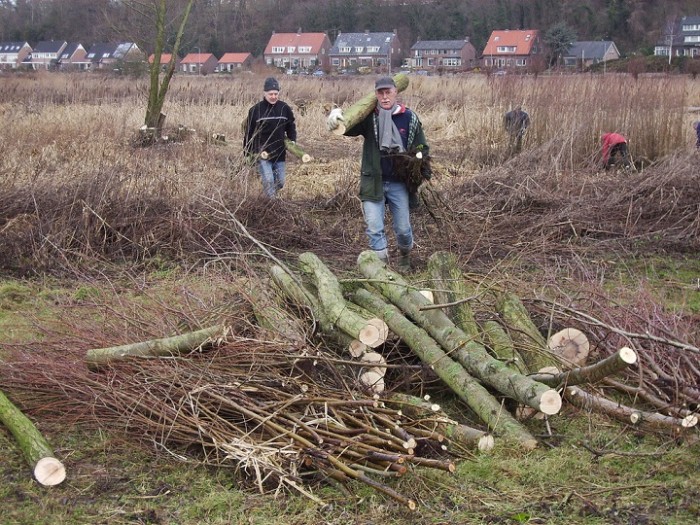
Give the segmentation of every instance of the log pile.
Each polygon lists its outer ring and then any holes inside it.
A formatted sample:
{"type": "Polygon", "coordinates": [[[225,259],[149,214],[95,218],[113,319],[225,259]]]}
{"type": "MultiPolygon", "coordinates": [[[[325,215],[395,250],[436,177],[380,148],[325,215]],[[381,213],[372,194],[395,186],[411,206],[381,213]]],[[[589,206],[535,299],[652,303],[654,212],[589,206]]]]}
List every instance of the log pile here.
{"type": "MultiPolygon", "coordinates": [[[[681,437],[697,425],[697,402],[662,412],[651,406],[627,405],[586,385],[619,385],[621,393],[632,387],[620,378],[639,365],[639,354],[629,345],[597,360],[591,359],[593,343],[578,329],[564,328],[548,339],[539,330],[518,295],[484,283],[474,285],[460,273],[454,255],[438,252],[429,259],[430,290],[419,289],[368,251],[359,255],[357,267],[362,278],[339,279],[314,253],[302,253],[294,271],[279,262],[268,268],[270,280],[254,278],[245,286],[261,338],[239,337],[221,324],[179,336],[87,351],[81,367],[26,363],[27,375],[44,373],[41,383],[53,397],[58,390],[75,403],[79,399],[91,413],[122,427],[125,419],[135,435],[155,440],[164,450],[200,448],[208,465],[237,464],[263,491],[284,486],[323,504],[308,484],[312,480],[363,483],[414,510],[417,499],[398,492],[389,479],[412,474],[417,466],[454,472],[454,459],[507,442],[528,450],[540,444],[523,417],[555,417],[567,403],[576,410],[597,411],[641,429],[681,437]],[[413,381],[437,380],[471,411],[451,418],[437,405],[400,388],[393,380],[408,367],[417,371],[413,381]],[[398,347],[410,350],[398,364],[393,353],[398,347]]],[[[21,367],[14,363],[12,374],[0,378],[18,391],[23,388],[21,367]]],[[[33,453],[27,457],[31,464],[40,457],[33,453]]],[[[694,392],[681,384],[688,397],[694,392]]]]}

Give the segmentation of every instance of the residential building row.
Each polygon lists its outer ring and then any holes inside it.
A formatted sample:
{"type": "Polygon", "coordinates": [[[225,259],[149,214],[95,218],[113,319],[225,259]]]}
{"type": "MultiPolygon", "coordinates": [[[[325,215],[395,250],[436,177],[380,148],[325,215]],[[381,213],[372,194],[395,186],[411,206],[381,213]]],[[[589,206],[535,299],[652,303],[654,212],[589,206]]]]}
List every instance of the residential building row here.
{"type": "MultiPolygon", "coordinates": [[[[418,40],[408,49],[403,48],[396,31],[382,32],[339,33],[333,44],[325,32],[272,33],[262,55],[265,64],[285,69],[289,72],[316,70],[328,71],[359,70],[381,70],[390,72],[399,67],[422,70],[463,71],[478,67],[505,69],[526,69],[539,60],[543,60],[546,51],[540,30],[497,30],[492,32],[483,51],[479,55],[468,37],[454,40],[418,40]]],[[[121,62],[143,61],[145,56],[135,43],[97,43],[86,49],[82,44],[62,41],[42,41],[33,47],[27,42],[0,42],[0,69],[30,68],[35,69],[84,70],[114,69],[121,62]]],[[[177,72],[190,74],[230,73],[251,68],[255,58],[248,52],[226,53],[220,58],[196,48],[196,52],[176,59],[177,72]]],[[[700,16],[687,16],[681,18],[655,48],[655,55],[700,57],[700,16]]],[[[576,41],[562,58],[563,65],[569,67],[587,67],[593,64],[618,59],[621,55],[613,41],[576,41]]],[[[172,56],[164,53],[161,57],[162,67],[166,67],[172,56]]]]}

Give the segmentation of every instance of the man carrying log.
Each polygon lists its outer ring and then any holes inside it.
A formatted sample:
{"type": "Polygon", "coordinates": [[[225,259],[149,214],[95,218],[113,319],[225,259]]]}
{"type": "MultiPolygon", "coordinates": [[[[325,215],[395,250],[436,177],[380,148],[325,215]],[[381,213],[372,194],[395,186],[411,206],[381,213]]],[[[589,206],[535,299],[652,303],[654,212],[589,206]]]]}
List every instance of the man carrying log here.
{"type": "MultiPolygon", "coordinates": [[[[410,269],[410,253],[413,247],[413,235],[410,219],[410,200],[417,202],[417,189],[421,181],[430,177],[428,158],[429,149],[420,120],[415,113],[402,104],[397,103],[398,90],[394,78],[384,77],[377,80],[375,84],[376,103],[373,111],[356,123],[349,122],[343,134],[347,136],[362,136],[364,140],[361,164],[360,196],[370,247],[382,261],[388,262],[388,245],[385,229],[385,206],[389,208],[400,254],[398,268],[405,271],[410,269]]],[[[333,132],[345,124],[341,108],[333,109],[327,119],[328,129],[333,132]]]]}
{"type": "Polygon", "coordinates": [[[244,152],[247,158],[257,163],[258,169],[261,176],[264,193],[271,198],[275,197],[278,191],[283,188],[285,181],[285,172],[286,150],[285,138],[295,143],[297,138],[297,134],[294,114],[290,106],[279,99],[280,86],[276,78],[270,77],[264,81],[264,98],[250,109],[247,117],[244,135],[244,152]]]}

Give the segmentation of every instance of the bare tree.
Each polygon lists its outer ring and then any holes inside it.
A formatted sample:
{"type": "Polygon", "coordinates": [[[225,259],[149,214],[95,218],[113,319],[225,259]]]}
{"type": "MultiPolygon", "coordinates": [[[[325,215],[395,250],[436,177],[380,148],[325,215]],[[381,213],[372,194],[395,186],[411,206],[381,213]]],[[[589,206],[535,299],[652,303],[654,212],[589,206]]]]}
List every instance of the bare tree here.
{"type": "Polygon", "coordinates": [[[152,39],[151,46],[144,42],[144,49],[153,49],[153,60],[149,65],[150,84],[144,125],[150,130],[154,130],[148,135],[153,141],[160,136],[165,116],[162,111],[170,82],[175,71],[179,50],[188,20],[195,0],[186,0],[181,3],[175,3],[170,0],[129,0],[123,3],[128,9],[142,23],[130,26],[137,29],[140,25],[144,31],[140,40],[147,40],[152,39]],[[171,55],[169,62],[162,69],[161,58],[175,26],[174,40],[169,51],[171,55]],[[150,38],[143,36],[150,34],[150,38]]]}

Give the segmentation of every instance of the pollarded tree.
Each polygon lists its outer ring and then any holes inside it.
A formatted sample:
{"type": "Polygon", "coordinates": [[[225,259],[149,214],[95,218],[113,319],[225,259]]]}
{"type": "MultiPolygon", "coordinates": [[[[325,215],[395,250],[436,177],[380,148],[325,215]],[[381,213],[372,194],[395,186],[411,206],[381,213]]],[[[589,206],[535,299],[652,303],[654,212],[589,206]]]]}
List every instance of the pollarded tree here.
{"type": "Polygon", "coordinates": [[[550,65],[558,66],[560,60],[567,52],[577,37],[575,31],[565,23],[558,23],[550,28],[545,34],[543,40],[545,44],[549,47],[550,53],[550,65]]]}
{"type": "Polygon", "coordinates": [[[121,21],[127,28],[123,32],[134,34],[134,41],[141,41],[145,50],[153,49],[153,61],[149,65],[149,91],[144,125],[154,132],[148,137],[155,139],[160,135],[163,122],[162,110],[171,80],[175,70],[179,51],[187,23],[195,0],[184,0],[177,2],[170,0],[127,0],[122,3],[127,9],[127,16],[121,21]],[[170,49],[166,51],[171,54],[170,61],[162,67],[161,58],[166,49],[166,44],[170,49]]]}

